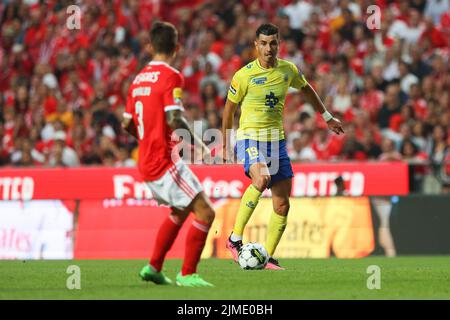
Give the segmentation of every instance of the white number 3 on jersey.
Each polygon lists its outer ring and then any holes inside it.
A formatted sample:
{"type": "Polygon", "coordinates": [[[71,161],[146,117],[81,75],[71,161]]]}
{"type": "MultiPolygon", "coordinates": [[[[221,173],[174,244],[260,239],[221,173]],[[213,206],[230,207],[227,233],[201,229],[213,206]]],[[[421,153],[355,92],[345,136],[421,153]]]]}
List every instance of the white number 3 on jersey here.
{"type": "Polygon", "coordinates": [[[139,139],[142,140],[144,136],[144,132],[143,113],[143,103],[139,101],[138,100],[135,104],[135,112],[137,115],[138,125],[137,127],[139,139]]]}

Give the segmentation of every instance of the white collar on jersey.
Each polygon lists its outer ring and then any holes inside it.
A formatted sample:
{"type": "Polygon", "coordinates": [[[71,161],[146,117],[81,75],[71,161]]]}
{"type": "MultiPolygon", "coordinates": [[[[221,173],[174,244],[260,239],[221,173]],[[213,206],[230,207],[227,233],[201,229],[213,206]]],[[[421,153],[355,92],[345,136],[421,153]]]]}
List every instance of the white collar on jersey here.
{"type": "Polygon", "coordinates": [[[163,65],[167,66],[171,67],[170,66],[167,62],[161,61],[151,61],[147,64],[152,65],[163,65]]]}
{"type": "Polygon", "coordinates": [[[177,73],[179,73],[179,71],[171,66],[166,62],[162,61],[151,61],[147,64],[150,65],[163,65],[171,69],[177,73]]]}

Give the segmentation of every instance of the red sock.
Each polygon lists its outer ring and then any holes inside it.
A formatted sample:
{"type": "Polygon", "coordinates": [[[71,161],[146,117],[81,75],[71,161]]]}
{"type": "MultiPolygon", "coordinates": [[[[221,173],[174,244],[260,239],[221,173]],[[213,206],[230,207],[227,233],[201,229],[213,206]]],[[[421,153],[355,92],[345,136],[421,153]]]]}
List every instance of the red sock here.
{"type": "Polygon", "coordinates": [[[182,275],[192,274],[196,272],[197,265],[200,259],[206,240],[210,226],[210,225],[196,219],[195,219],[192,224],[188,232],[186,240],[186,247],[185,256],[182,268],[182,275]]]}
{"type": "Polygon", "coordinates": [[[159,229],[156,239],[153,254],[150,261],[150,265],[154,267],[158,272],[161,271],[164,260],[167,253],[170,249],[175,240],[182,225],[173,215],[169,215],[163,223],[159,229]]]}

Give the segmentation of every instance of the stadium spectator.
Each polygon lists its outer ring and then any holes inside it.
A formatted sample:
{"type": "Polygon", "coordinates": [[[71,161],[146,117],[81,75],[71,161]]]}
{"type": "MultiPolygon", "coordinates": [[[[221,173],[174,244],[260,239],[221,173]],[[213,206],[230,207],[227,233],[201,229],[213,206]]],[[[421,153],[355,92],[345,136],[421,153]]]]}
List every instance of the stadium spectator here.
{"type": "Polygon", "coordinates": [[[424,15],[432,18],[434,23],[434,24],[438,25],[441,21],[441,18],[443,14],[450,11],[450,5],[448,0],[427,0],[425,7],[424,15]]]}
{"type": "Polygon", "coordinates": [[[102,165],[111,167],[115,166],[116,162],[116,160],[113,152],[109,150],[108,150],[104,152],[102,160],[102,165]]]}
{"type": "Polygon", "coordinates": [[[218,71],[221,78],[224,82],[229,83],[233,75],[242,65],[242,61],[239,55],[236,54],[232,45],[230,44],[224,44],[223,51],[222,62],[220,66],[218,71]]]}
{"type": "Polygon", "coordinates": [[[79,165],[79,161],[78,157],[76,153],[73,149],[66,145],[66,141],[67,137],[65,131],[57,131],[54,133],[53,144],[50,151],[48,162],[48,165],[53,166],[57,166],[74,167],[79,165]]]}
{"type": "Polygon", "coordinates": [[[364,131],[362,139],[360,140],[365,154],[366,154],[368,160],[377,160],[382,152],[380,147],[379,144],[375,142],[374,137],[372,133],[368,131],[364,131]]]}
{"type": "Polygon", "coordinates": [[[318,129],[317,135],[313,142],[312,147],[317,156],[317,160],[324,160],[322,161],[330,160],[334,160],[340,154],[342,146],[342,141],[340,141],[340,138],[330,136],[327,129],[321,125],[318,129]]]}
{"type": "Polygon", "coordinates": [[[299,48],[295,40],[291,39],[287,39],[285,43],[284,52],[280,52],[280,57],[283,59],[290,61],[296,65],[300,70],[303,69],[304,62],[303,61],[303,56],[299,49],[299,48]]]}
{"type": "Polygon", "coordinates": [[[290,27],[295,30],[301,30],[307,23],[314,8],[314,7],[309,1],[301,0],[296,0],[291,4],[287,5],[283,10],[285,14],[289,16],[290,27]]]}
{"type": "Polygon", "coordinates": [[[402,142],[400,149],[400,151],[403,160],[409,164],[409,171],[410,187],[412,192],[421,191],[424,178],[427,173],[427,169],[426,165],[428,161],[428,156],[425,152],[421,152],[415,143],[411,139],[407,139],[402,142]]]}
{"type": "Polygon", "coordinates": [[[192,103],[189,107],[189,114],[187,114],[188,121],[191,128],[197,136],[201,137],[203,136],[203,132],[208,128],[208,124],[207,120],[203,117],[203,114],[201,108],[197,105],[192,103]]]}
{"type": "Polygon", "coordinates": [[[360,96],[360,100],[361,108],[369,112],[370,117],[372,121],[375,121],[377,115],[383,103],[383,98],[384,98],[382,90],[377,90],[375,80],[373,76],[369,75],[364,78],[364,87],[362,95],[360,96]]]}
{"type": "Polygon", "coordinates": [[[429,149],[428,153],[431,160],[434,164],[441,164],[444,160],[449,147],[447,139],[447,132],[443,126],[438,125],[433,128],[432,136],[430,140],[429,149]]]}
{"type": "Polygon", "coordinates": [[[338,84],[337,93],[333,100],[333,104],[331,110],[343,114],[350,108],[351,108],[351,97],[348,90],[347,89],[347,83],[344,78],[341,78],[338,84]]]}
{"type": "Polygon", "coordinates": [[[117,160],[114,165],[117,167],[134,167],[136,166],[136,162],[135,160],[131,158],[130,153],[126,148],[122,147],[118,149],[117,158],[117,160]]]}
{"type": "Polygon", "coordinates": [[[402,155],[396,150],[395,146],[394,141],[388,138],[384,138],[381,144],[381,148],[382,152],[378,158],[381,161],[399,161],[402,159],[402,155]]]}
{"type": "Polygon", "coordinates": [[[400,108],[400,112],[395,114],[390,117],[389,123],[389,127],[393,133],[397,133],[401,131],[402,130],[400,130],[403,124],[407,124],[405,125],[410,126],[415,123],[415,116],[414,111],[411,105],[412,104],[405,104],[400,108]]]}
{"type": "MultiPolygon", "coordinates": [[[[3,139],[1,140],[0,141],[0,165],[6,165],[9,161],[9,154],[7,150],[4,147],[3,139]]],[[[4,138],[4,127],[2,122],[0,122],[0,137],[4,138]]]]}
{"type": "Polygon", "coordinates": [[[381,130],[389,128],[389,124],[392,116],[400,112],[400,95],[399,90],[397,85],[392,84],[387,87],[387,89],[385,97],[385,101],[378,113],[378,124],[381,130]]]}
{"type": "Polygon", "coordinates": [[[369,132],[372,136],[374,141],[378,144],[381,142],[381,134],[379,128],[375,124],[370,121],[370,117],[368,112],[364,110],[359,110],[355,112],[355,115],[351,125],[350,126],[352,130],[354,130],[355,135],[358,141],[361,141],[365,132],[369,132]]]}
{"type": "Polygon", "coordinates": [[[311,146],[312,142],[312,132],[308,130],[304,130],[299,134],[295,136],[292,140],[292,147],[288,151],[289,158],[294,162],[298,161],[303,162],[315,161],[317,158],[315,152],[311,146]]]}
{"type": "Polygon", "coordinates": [[[222,121],[217,112],[213,111],[208,111],[207,114],[207,123],[208,129],[220,129],[221,127],[222,121]]]}
{"type": "Polygon", "coordinates": [[[355,126],[356,125],[352,124],[347,127],[345,139],[343,143],[342,148],[341,154],[345,160],[367,160],[367,155],[363,146],[356,137],[355,126]]]}
{"type": "Polygon", "coordinates": [[[413,124],[412,129],[412,135],[411,139],[415,144],[421,151],[426,151],[427,141],[425,138],[426,134],[425,135],[425,130],[424,123],[421,121],[417,121],[413,124]]]}
{"type": "Polygon", "coordinates": [[[27,166],[25,165],[33,166],[37,166],[42,165],[45,161],[45,156],[37,150],[34,147],[31,140],[27,138],[16,139],[16,146],[14,150],[11,155],[11,160],[12,164],[19,166],[27,166]]]}
{"type": "Polygon", "coordinates": [[[409,71],[409,65],[405,62],[400,60],[399,64],[399,68],[400,86],[402,91],[406,94],[410,92],[410,89],[411,85],[419,83],[419,79],[409,71]]]}
{"type": "Polygon", "coordinates": [[[410,139],[404,139],[400,147],[400,152],[402,156],[403,160],[407,161],[408,163],[417,164],[424,163],[427,159],[428,161],[428,156],[425,152],[421,152],[420,150],[414,142],[410,139]]]}
{"type": "Polygon", "coordinates": [[[411,60],[410,69],[410,71],[420,79],[423,80],[424,77],[431,73],[431,66],[430,66],[428,61],[427,61],[422,57],[424,53],[422,49],[420,47],[414,46],[410,46],[409,52],[409,56],[411,60]]]}
{"type": "Polygon", "coordinates": [[[423,23],[421,14],[417,9],[410,8],[408,14],[404,19],[396,19],[391,26],[388,33],[389,36],[395,39],[399,39],[405,41],[406,44],[415,44],[419,39],[421,35],[425,30],[425,24],[423,23]]]}

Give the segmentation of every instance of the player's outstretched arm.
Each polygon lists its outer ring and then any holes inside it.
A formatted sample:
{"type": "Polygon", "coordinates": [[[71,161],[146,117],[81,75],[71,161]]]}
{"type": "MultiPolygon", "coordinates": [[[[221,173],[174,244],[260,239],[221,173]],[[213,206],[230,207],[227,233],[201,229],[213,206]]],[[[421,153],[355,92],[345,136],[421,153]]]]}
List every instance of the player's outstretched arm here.
{"type": "Polygon", "coordinates": [[[326,109],[322,101],[316,92],[309,83],[301,90],[305,96],[306,101],[310,103],[314,107],[315,111],[320,113],[322,115],[328,126],[328,128],[337,134],[344,133],[342,126],[342,124],[339,119],[333,117],[326,109]]]}
{"type": "Polygon", "coordinates": [[[122,123],[122,128],[130,134],[137,139],[138,139],[137,129],[136,128],[135,123],[131,120],[133,119],[123,118],[122,123]]]}
{"type": "Polygon", "coordinates": [[[237,104],[227,99],[223,113],[222,130],[222,136],[223,142],[222,140],[223,152],[223,159],[226,163],[228,159],[227,157],[228,153],[228,142],[229,135],[226,133],[230,131],[229,130],[233,128],[234,116],[237,106],[237,104]]]}
{"type": "Polygon", "coordinates": [[[193,132],[189,126],[187,121],[180,110],[172,110],[166,112],[166,120],[170,128],[175,131],[177,129],[185,129],[189,132],[191,139],[191,144],[195,146],[197,145],[201,147],[202,150],[206,153],[204,157],[210,157],[210,153],[211,153],[209,149],[199,137],[193,132]]]}

